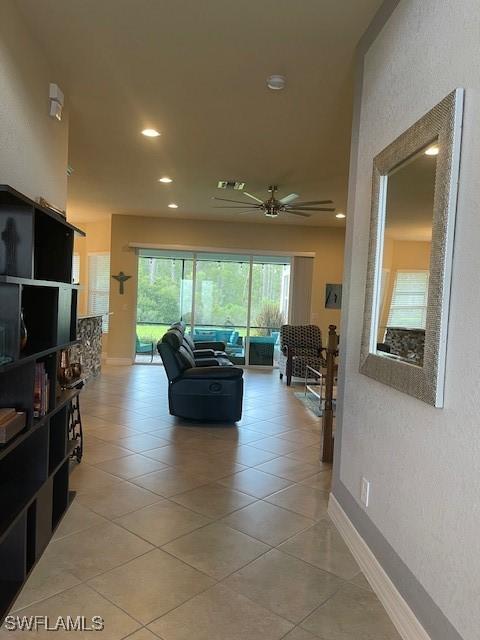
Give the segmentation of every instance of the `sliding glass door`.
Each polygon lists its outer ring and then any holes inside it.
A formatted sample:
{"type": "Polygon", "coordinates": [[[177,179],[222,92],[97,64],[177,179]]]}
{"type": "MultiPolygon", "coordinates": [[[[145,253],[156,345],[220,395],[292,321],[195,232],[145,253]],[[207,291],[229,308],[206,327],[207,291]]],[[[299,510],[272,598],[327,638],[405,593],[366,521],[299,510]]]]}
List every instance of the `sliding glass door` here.
{"type": "Polygon", "coordinates": [[[193,253],[139,249],[137,322],[137,361],[145,362],[145,344],[155,345],[171,324],[182,319],[196,342],[223,342],[230,358],[234,363],[272,366],[279,347],[279,333],[281,325],[288,321],[290,276],[290,258],[274,256],[259,256],[224,253],[193,253]]]}

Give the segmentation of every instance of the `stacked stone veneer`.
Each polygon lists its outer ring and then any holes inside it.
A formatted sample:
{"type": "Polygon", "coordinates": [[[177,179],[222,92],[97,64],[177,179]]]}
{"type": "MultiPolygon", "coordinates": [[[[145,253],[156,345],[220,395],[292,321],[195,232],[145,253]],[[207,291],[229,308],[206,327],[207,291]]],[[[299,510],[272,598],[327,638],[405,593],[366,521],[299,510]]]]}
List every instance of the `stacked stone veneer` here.
{"type": "Polygon", "coordinates": [[[102,339],[102,316],[94,317],[79,318],[77,321],[77,339],[80,340],[80,344],[71,348],[70,358],[72,362],[81,360],[82,364],[82,375],[88,378],[96,376],[100,373],[101,369],[102,339]]]}
{"type": "Polygon", "coordinates": [[[419,329],[407,329],[403,328],[389,327],[386,331],[384,342],[390,346],[392,354],[398,355],[419,366],[423,366],[424,349],[425,339],[425,330],[419,329]]]}

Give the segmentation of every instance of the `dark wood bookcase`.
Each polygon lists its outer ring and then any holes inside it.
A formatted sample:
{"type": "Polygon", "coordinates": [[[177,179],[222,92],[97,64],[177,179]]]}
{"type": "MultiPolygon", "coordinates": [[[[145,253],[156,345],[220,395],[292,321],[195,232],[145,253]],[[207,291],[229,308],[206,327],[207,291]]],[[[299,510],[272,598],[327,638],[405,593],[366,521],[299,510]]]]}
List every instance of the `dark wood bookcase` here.
{"type": "Polygon", "coordinates": [[[4,356],[0,369],[0,407],[13,407],[26,413],[26,427],[5,445],[0,445],[0,620],[4,619],[16,597],[45,548],[69,505],[69,457],[74,444],[68,441],[68,405],[79,390],[60,391],[57,381],[57,370],[60,351],[76,343],[76,306],[78,285],[72,285],[72,264],[74,233],[85,235],[70,224],[59,214],[38,204],[6,185],[0,185],[0,356],[4,356]],[[43,417],[34,418],[35,367],[41,361],[50,380],[48,411],[43,417]],[[27,334],[27,345],[21,350],[21,315],[22,311],[27,334]]]}

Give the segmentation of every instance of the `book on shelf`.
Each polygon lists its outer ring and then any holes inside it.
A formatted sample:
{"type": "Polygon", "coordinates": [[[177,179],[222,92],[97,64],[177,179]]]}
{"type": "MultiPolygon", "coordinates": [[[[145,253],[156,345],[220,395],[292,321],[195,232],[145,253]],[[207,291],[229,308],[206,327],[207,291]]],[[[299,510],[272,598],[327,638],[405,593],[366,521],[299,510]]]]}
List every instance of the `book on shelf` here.
{"type": "Polygon", "coordinates": [[[49,411],[49,399],[50,383],[49,378],[45,370],[45,366],[43,362],[38,362],[35,366],[34,404],[34,410],[33,414],[35,418],[43,417],[49,411]]]}

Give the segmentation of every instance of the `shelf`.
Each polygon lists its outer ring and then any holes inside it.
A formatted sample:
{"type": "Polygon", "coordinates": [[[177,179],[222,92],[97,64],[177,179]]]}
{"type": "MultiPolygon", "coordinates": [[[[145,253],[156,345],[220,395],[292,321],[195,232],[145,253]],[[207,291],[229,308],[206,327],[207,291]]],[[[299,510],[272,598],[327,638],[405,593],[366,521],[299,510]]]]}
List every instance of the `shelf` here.
{"type": "Polygon", "coordinates": [[[27,332],[27,345],[24,351],[25,355],[43,351],[57,346],[57,324],[58,308],[59,288],[48,286],[36,287],[38,286],[23,285],[21,288],[21,308],[23,309],[24,321],[27,332]]]}
{"type": "Polygon", "coordinates": [[[34,220],[34,271],[33,275],[35,279],[72,283],[72,261],[74,232],[68,225],[54,217],[42,209],[35,207],[34,220]]]}
{"type": "Polygon", "coordinates": [[[68,457],[53,476],[53,499],[52,512],[51,531],[55,530],[59,522],[63,516],[69,504],[69,492],[68,488],[69,478],[69,460],[68,457]]]}
{"type": "Polygon", "coordinates": [[[0,475],[2,479],[2,491],[0,495],[0,537],[4,535],[22,512],[29,506],[35,496],[47,479],[48,432],[45,424],[32,434],[0,461],[0,475]]]}
{"type": "Polygon", "coordinates": [[[59,213],[41,205],[24,195],[8,185],[0,185],[0,204],[15,205],[26,205],[44,213],[56,221],[68,227],[82,237],[86,235],[85,232],[70,223],[59,213]]]}
{"type": "Polygon", "coordinates": [[[72,284],[73,234],[86,235],[69,223],[58,212],[38,204],[6,185],[0,185],[0,233],[4,241],[0,245],[0,351],[7,361],[0,365],[0,407],[11,407],[26,412],[26,427],[5,445],[0,445],[0,622],[8,612],[26,580],[40,558],[69,505],[69,459],[76,442],[68,442],[69,403],[81,390],[77,388],[65,390],[57,397],[58,352],[77,344],[77,314],[78,284],[72,284]],[[42,362],[50,384],[47,415],[33,419],[36,364],[42,362]],[[20,352],[21,315],[22,311],[27,332],[26,348],[20,352]]]}
{"type": "Polygon", "coordinates": [[[44,350],[29,354],[24,354],[19,358],[10,362],[0,365],[0,374],[11,369],[32,361],[40,359],[52,353],[67,349],[75,345],[79,344],[80,341],[76,339],[44,350]]]}
{"type": "Polygon", "coordinates": [[[64,404],[49,420],[49,474],[53,471],[64,458],[66,454],[67,438],[67,417],[67,408],[64,404]]]}
{"type": "Polygon", "coordinates": [[[0,446],[0,461],[8,455],[26,439],[40,428],[53,416],[61,409],[71,401],[74,397],[80,393],[80,389],[71,389],[73,390],[63,391],[61,397],[57,399],[55,407],[44,416],[33,421],[33,426],[24,430],[8,443],[6,445],[0,446]]]}
{"type": "Polygon", "coordinates": [[[48,280],[42,280],[19,277],[7,275],[0,275],[0,283],[12,284],[19,285],[24,285],[45,287],[53,287],[64,288],[79,289],[81,285],[77,283],[74,284],[65,282],[48,280]]]}

